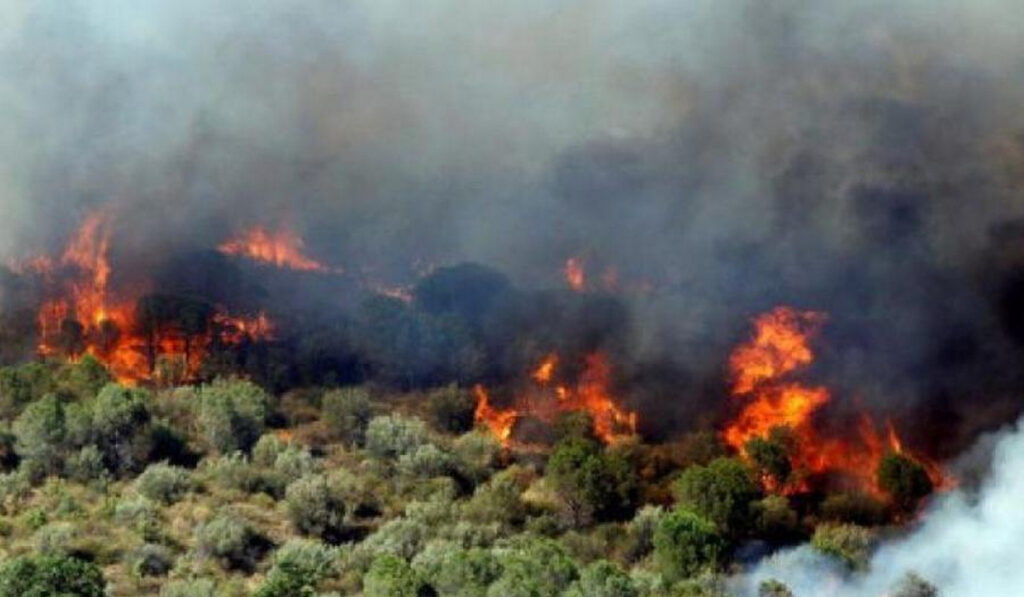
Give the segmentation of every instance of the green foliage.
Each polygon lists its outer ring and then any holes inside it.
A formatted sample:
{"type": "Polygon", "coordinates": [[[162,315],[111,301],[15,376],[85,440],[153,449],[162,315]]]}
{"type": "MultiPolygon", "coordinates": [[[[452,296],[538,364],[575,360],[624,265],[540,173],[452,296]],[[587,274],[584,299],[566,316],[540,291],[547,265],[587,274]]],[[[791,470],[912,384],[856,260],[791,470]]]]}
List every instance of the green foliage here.
{"type": "Polygon", "coordinates": [[[475,485],[488,479],[499,465],[500,457],[502,449],[500,444],[490,432],[472,431],[461,436],[454,442],[453,449],[455,460],[455,465],[460,475],[475,485]]]}
{"type": "Polygon", "coordinates": [[[366,449],[371,455],[384,459],[396,459],[411,452],[430,441],[425,424],[419,419],[395,414],[375,417],[369,423],[366,433],[366,449]]]}
{"type": "Polygon", "coordinates": [[[63,555],[44,555],[40,556],[23,556],[6,562],[0,566],[0,597],[103,597],[105,583],[101,570],[94,564],[63,555]]]}
{"type": "Polygon", "coordinates": [[[61,400],[51,393],[28,405],[14,422],[13,431],[17,437],[16,448],[18,455],[24,460],[29,462],[35,477],[40,477],[50,474],[58,474],[63,467],[63,452],[67,435],[66,410],[61,400]]]}
{"type": "Polygon", "coordinates": [[[592,416],[587,411],[572,411],[559,414],[554,423],[553,428],[554,435],[556,439],[556,443],[559,443],[574,439],[581,440],[598,441],[594,431],[594,421],[592,416]]]}
{"type": "Polygon", "coordinates": [[[497,579],[501,571],[496,559],[488,550],[477,548],[463,548],[446,540],[430,543],[413,562],[413,569],[422,576],[441,597],[473,597],[485,594],[488,586],[497,579]]]}
{"type": "Polygon", "coordinates": [[[334,477],[327,475],[319,474],[304,477],[295,481],[286,488],[286,500],[288,516],[294,528],[300,533],[321,538],[330,542],[338,542],[344,539],[346,532],[345,515],[347,510],[343,489],[334,477]]]}
{"type": "Polygon", "coordinates": [[[605,451],[597,442],[577,437],[569,437],[555,446],[549,459],[546,474],[552,486],[557,492],[572,523],[578,526],[584,525],[595,519],[606,520],[630,515],[635,505],[638,480],[633,465],[620,454],[612,451],[605,451]]]}
{"type": "Polygon", "coordinates": [[[101,362],[88,353],[77,362],[71,362],[63,364],[53,373],[53,380],[62,395],[67,395],[79,400],[85,400],[94,397],[108,384],[114,381],[111,375],[101,362]]]}
{"type": "Polygon", "coordinates": [[[910,511],[915,509],[920,500],[931,494],[934,488],[926,469],[918,462],[904,455],[896,453],[890,453],[883,458],[879,464],[877,472],[877,478],[879,486],[890,498],[895,506],[902,511],[910,511]]]}
{"type": "Polygon", "coordinates": [[[148,466],[145,470],[136,480],[135,484],[138,492],[148,499],[168,505],[175,503],[184,497],[192,487],[191,473],[186,469],[162,463],[158,463],[148,466]]]}
{"type": "Polygon", "coordinates": [[[144,466],[148,450],[146,428],[150,418],[148,406],[151,400],[149,393],[140,389],[123,387],[116,384],[107,384],[92,401],[81,403],[81,409],[77,411],[71,431],[76,444],[94,444],[103,454],[109,470],[120,473],[136,470],[144,466]]]}
{"type": "Polygon", "coordinates": [[[269,542],[251,526],[248,521],[227,509],[222,509],[217,515],[197,528],[195,536],[198,552],[201,556],[213,558],[219,561],[224,568],[230,570],[237,569],[251,571],[269,548],[269,542]]]}
{"type": "Polygon", "coordinates": [[[162,545],[146,543],[133,550],[126,558],[131,567],[132,573],[138,577],[157,576],[166,575],[172,568],[174,561],[174,557],[168,548],[162,545]]]}
{"type": "Polygon", "coordinates": [[[155,537],[161,526],[159,507],[151,500],[143,496],[129,496],[121,499],[116,505],[114,511],[114,520],[119,524],[127,526],[146,538],[155,537]]]}
{"type": "Polygon", "coordinates": [[[432,443],[426,443],[403,455],[399,458],[398,467],[404,474],[415,477],[428,478],[440,476],[452,473],[456,469],[453,457],[432,443]]]}
{"type": "Polygon", "coordinates": [[[867,568],[869,552],[873,539],[872,534],[869,530],[859,526],[850,524],[822,524],[816,528],[811,540],[812,547],[825,554],[836,558],[851,568],[857,570],[867,568]]]}
{"type": "Polygon", "coordinates": [[[844,522],[867,526],[875,525],[884,522],[886,515],[886,505],[871,496],[861,493],[841,493],[828,496],[821,505],[821,516],[826,520],[836,522],[844,522]]]}
{"type": "Polygon", "coordinates": [[[772,495],[752,504],[752,508],[756,518],[756,528],[758,537],[778,543],[782,543],[796,539],[800,534],[800,523],[798,514],[790,507],[789,500],[783,496],[772,495]]]}
{"type": "Polygon", "coordinates": [[[692,576],[700,571],[717,568],[721,562],[724,552],[724,543],[713,523],[692,512],[684,510],[677,510],[665,516],[659,524],[654,536],[654,558],[662,574],[668,579],[679,580],[692,576]]]}
{"type": "Polygon", "coordinates": [[[757,437],[748,441],[744,447],[744,452],[751,462],[757,476],[774,487],[784,487],[790,478],[792,471],[790,447],[792,443],[789,439],[790,435],[785,428],[775,427],[767,437],[757,437]]]}
{"type": "Polygon", "coordinates": [[[578,571],[575,563],[560,543],[551,539],[521,535],[504,542],[493,550],[502,569],[501,576],[488,588],[487,597],[537,597],[549,595],[558,595],[569,587],[578,577],[578,571]]]}
{"type": "Polygon", "coordinates": [[[468,432],[473,428],[475,421],[476,400],[472,393],[459,387],[455,384],[451,384],[445,387],[435,390],[428,397],[428,407],[432,421],[438,430],[450,433],[457,434],[468,432]]]}
{"type": "Polygon", "coordinates": [[[497,522],[506,525],[519,525],[526,519],[526,508],[521,498],[523,488],[520,484],[515,470],[510,470],[498,474],[485,484],[478,487],[469,501],[463,507],[463,517],[467,520],[478,523],[484,524],[497,522]]]}
{"type": "Polygon", "coordinates": [[[641,560],[653,551],[655,533],[666,513],[663,507],[648,505],[640,508],[627,528],[625,557],[631,562],[637,562],[641,560]]]}
{"type": "Polygon", "coordinates": [[[294,597],[313,593],[321,582],[337,573],[337,550],[315,541],[293,539],[284,544],[274,555],[274,562],[265,582],[255,593],[255,597],[294,597]]]}
{"type": "Polygon", "coordinates": [[[263,432],[269,405],[269,399],[263,389],[249,381],[217,379],[212,383],[199,388],[196,403],[196,418],[202,437],[210,447],[222,454],[229,454],[236,451],[247,452],[258,440],[263,432]]]}
{"type": "Polygon", "coordinates": [[[104,457],[98,448],[93,445],[87,445],[77,452],[68,457],[65,464],[65,475],[71,480],[81,483],[86,484],[105,479],[108,475],[104,457]]]}
{"type": "Polygon", "coordinates": [[[8,420],[17,416],[26,405],[33,401],[40,399],[47,394],[55,392],[57,388],[52,369],[48,366],[39,362],[31,362],[24,365],[0,368],[0,418],[8,420]]]}
{"type": "Polygon", "coordinates": [[[365,597],[425,597],[427,588],[425,583],[406,561],[392,555],[386,554],[375,559],[363,580],[363,593],[365,597]]]}
{"type": "Polygon", "coordinates": [[[774,579],[770,579],[760,583],[758,590],[758,597],[794,597],[794,595],[790,589],[783,583],[774,579]]]}
{"type": "Polygon", "coordinates": [[[350,446],[361,446],[365,443],[366,429],[372,417],[372,410],[369,392],[363,387],[352,387],[328,392],[322,397],[322,417],[325,427],[332,436],[350,446]]]}
{"type": "Polygon", "coordinates": [[[686,469],[674,485],[675,492],[678,504],[715,523],[726,537],[738,537],[750,530],[753,520],[750,504],[761,496],[761,490],[759,485],[743,462],[733,458],[717,458],[706,466],[696,465],[686,469]]]}
{"type": "Polygon", "coordinates": [[[579,580],[565,593],[565,597],[638,597],[639,593],[630,576],[617,566],[605,560],[598,560],[582,570],[579,580]]]}

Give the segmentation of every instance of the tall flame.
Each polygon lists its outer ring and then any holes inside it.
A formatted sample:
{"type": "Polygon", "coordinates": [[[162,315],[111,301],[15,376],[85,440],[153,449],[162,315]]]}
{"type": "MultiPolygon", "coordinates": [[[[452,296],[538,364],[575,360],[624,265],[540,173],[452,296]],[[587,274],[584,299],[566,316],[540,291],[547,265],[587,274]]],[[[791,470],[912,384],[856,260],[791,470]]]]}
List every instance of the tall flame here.
{"type": "MultiPolygon", "coordinates": [[[[796,440],[795,453],[791,456],[794,469],[810,473],[839,472],[857,481],[862,489],[877,493],[875,474],[878,463],[888,452],[902,453],[903,447],[891,422],[886,422],[885,433],[880,433],[876,424],[864,413],[856,430],[840,437],[822,437],[814,425],[814,416],[832,397],[826,387],[806,385],[792,379],[791,375],[809,366],[815,358],[810,342],[818,333],[825,319],[824,314],[781,306],[754,319],[755,332],[750,340],[735,349],[729,360],[733,381],[732,393],[736,399],[746,401],[741,411],[722,431],[723,440],[743,455],[750,439],[767,436],[774,428],[785,427],[792,431],[796,440]]],[[[942,478],[938,467],[925,463],[937,486],[942,478]]]]}
{"type": "Polygon", "coordinates": [[[257,226],[248,230],[239,237],[229,240],[218,247],[219,252],[227,255],[244,257],[257,261],[271,264],[277,267],[304,271],[327,272],[330,268],[304,254],[304,240],[285,228],[272,232],[261,226],[257,226]]]}

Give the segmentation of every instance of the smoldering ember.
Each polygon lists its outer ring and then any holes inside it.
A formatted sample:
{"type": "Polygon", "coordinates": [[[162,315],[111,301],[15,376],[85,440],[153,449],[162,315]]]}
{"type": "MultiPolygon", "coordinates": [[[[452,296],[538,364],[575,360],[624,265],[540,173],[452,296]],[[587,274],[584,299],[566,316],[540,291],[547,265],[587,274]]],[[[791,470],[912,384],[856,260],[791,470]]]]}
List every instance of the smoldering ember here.
{"type": "Polygon", "coordinates": [[[1011,597],[1024,595],[1024,430],[1024,59],[1024,3],[1007,0],[875,0],[404,1],[8,0],[0,27],[0,465],[0,597],[329,597],[1011,597]]]}

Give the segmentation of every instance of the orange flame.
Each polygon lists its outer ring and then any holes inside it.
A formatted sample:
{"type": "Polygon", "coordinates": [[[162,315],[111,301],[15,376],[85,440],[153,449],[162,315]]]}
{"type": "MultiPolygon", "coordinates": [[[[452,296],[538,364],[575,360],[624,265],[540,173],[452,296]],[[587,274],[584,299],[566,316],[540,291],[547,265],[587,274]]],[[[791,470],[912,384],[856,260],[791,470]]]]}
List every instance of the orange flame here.
{"type": "MultiPolygon", "coordinates": [[[[825,318],[824,314],[808,311],[802,312],[783,305],[754,319],[755,331],[751,339],[734,350],[729,361],[734,383],[732,390],[734,397],[747,401],[742,410],[722,431],[723,440],[743,455],[750,439],[767,436],[774,427],[786,427],[794,433],[797,444],[791,458],[794,469],[809,473],[840,472],[847,477],[857,481],[861,488],[879,494],[874,474],[881,459],[889,452],[903,453],[903,446],[891,422],[887,421],[884,435],[869,417],[863,414],[855,437],[823,438],[814,427],[813,415],[831,399],[829,389],[822,387],[810,387],[789,379],[790,375],[810,365],[815,357],[809,342],[818,333],[825,318]]],[[[943,477],[939,467],[925,463],[938,487],[943,477]]],[[[778,489],[766,483],[768,489],[778,489]]]]}
{"type": "Polygon", "coordinates": [[[559,361],[558,354],[552,353],[544,357],[529,376],[534,385],[516,399],[514,406],[506,410],[495,409],[490,403],[486,389],[481,386],[475,388],[477,400],[476,421],[488,428],[507,446],[510,442],[512,431],[519,418],[528,416],[552,423],[560,413],[576,411],[588,412],[594,420],[594,434],[607,444],[635,434],[637,425],[637,415],[620,407],[611,393],[611,367],[604,355],[599,353],[588,354],[584,360],[584,369],[574,387],[564,384],[553,384],[559,361]]]}
{"type": "Polygon", "coordinates": [[[582,259],[578,257],[570,257],[564,264],[563,272],[569,288],[576,292],[581,292],[585,290],[586,284],[586,277],[582,259]]]}
{"type": "Polygon", "coordinates": [[[248,230],[241,236],[221,244],[218,249],[222,254],[244,257],[257,261],[271,264],[277,267],[302,271],[328,272],[330,268],[303,254],[304,242],[300,237],[285,229],[271,232],[259,225],[248,230]]]}
{"type": "MultiPolygon", "coordinates": [[[[61,354],[74,360],[87,353],[105,364],[115,378],[123,384],[134,384],[151,378],[156,358],[162,355],[181,358],[185,365],[185,375],[192,376],[197,372],[213,338],[210,333],[191,335],[175,329],[149,330],[145,336],[140,330],[134,306],[143,289],[135,288],[132,295],[115,297],[108,287],[113,271],[108,258],[114,222],[109,211],[99,210],[87,216],[56,263],[45,256],[30,260],[22,271],[41,276],[46,280],[50,295],[40,306],[36,317],[40,341],[38,352],[47,357],[61,354]],[[65,334],[71,324],[78,325],[78,331],[65,334]],[[78,342],[77,346],[68,346],[67,342],[78,342]]],[[[220,307],[212,321],[222,344],[239,344],[244,338],[271,339],[273,326],[264,313],[252,318],[230,316],[220,307]]]]}

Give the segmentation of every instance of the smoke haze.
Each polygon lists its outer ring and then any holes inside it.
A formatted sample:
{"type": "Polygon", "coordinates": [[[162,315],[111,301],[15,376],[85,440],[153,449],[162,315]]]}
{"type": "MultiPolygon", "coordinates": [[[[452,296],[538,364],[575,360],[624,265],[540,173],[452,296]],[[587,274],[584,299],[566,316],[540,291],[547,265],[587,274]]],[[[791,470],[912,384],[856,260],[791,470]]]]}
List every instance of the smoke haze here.
{"type": "Polygon", "coordinates": [[[1018,414],[1024,335],[1024,196],[1021,192],[1023,154],[1024,5],[1007,0],[878,2],[707,0],[630,2],[530,0],[503,4],[381,0],[274,2],[4,2],[0,30],[0,212],[0,256],[15,258],[57,248],[90,209],[110,204],[119,216],[114,251],[121,261],[152,268],[174,253],[208,249],[249,225],[284,222],[303,234],[314,257],[347,269],[368,268],[407,278],[425,265],[475,261],[497,268],[525,287],[558,287],[563,260],[580,254],[596,272],[614,266],[624,284],[650,285],[655,291],[621,298],[629,306],[628,349],[645,405],[673,413],[680,428],[713,400],[728,349],[748,330],[748,317],[780,301],[830,313],[816,375],[837,389],[837,408],[860,406],[920,424],[931,436],[908,438],[935,453],[961,448],[980,431],[1018,414]]]}
{"type": "Polygon", "coordinates": [[[1018,595],[1024,593],[1024,572],[1019,564],[1019,539],[1024,531],[1024,520],[1019,509],[1019,497],[1024,489],[1024,480],[1019,473],[1024,465],[1024,435],[1018,423],[1015,427],[983,442],[991,452],[991,471],[978,491],[957,490],[940,497],[924,515],[921,525],[905,537],[887,542],[872,557],[868,575],[843,575],[834,562],[806,547],[776,554],[739,582],[736,588],[741,597],[755,597],[761,581],[773,578],[783,581],[799,596],[842,597],[876,597],[886,594],[909,571],[918,573],[936,586],[943,597],[986,597],[1000,595],[1018,595]]]}

